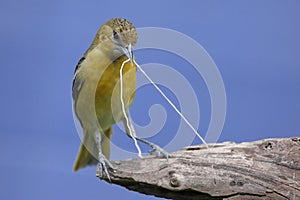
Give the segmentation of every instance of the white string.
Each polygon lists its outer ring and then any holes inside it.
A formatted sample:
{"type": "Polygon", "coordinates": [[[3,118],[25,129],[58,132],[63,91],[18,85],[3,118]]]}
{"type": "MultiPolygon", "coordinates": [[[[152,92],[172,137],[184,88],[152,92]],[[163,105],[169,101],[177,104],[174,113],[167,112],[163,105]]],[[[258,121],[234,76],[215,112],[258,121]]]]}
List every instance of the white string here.
{"type": "Polygon", "coordinates": [[[207,144],[203,138],[201,136],[196,130],[185,117],[177,108],[172,102],[162,91],[152,80],[141,67],[137,64],[135,60],[132,61],[137,65],[137,66],[139,69],[150,82],[158,91],[165,99],[174,109],[186,123],[192,130],[195,134],[203,143],[204,144],[205,144],[207,148],[209,148],[207,144]]]}
{"type": "Polygon", "coordinates": [[[122,108],[123,113],[126,120],[127,127],[129,131],[130,136],[131,136],[134,141],[134,143],[138,151],[138,155],[141,159],[142,157],[142,155],[141,150],[139,146],[135,137],[135,136],[134,132],[133,127],[130,126],[129,119],[126,112],[125,107],[125,105],[123,99],[123,75],[122,73],[125,62],[126,64],[129,60],[130,62],[130,59],[128,59],[124,61],[121,66],[120,71],[120,97],[122,108]]]}

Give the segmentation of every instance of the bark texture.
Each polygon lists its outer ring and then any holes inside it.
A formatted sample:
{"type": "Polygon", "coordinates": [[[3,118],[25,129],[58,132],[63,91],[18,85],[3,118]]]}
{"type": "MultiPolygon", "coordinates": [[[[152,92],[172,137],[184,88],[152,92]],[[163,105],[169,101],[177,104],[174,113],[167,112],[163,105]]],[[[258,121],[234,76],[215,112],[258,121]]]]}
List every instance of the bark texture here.
{"type": "MultiPolygon", "coordinates": [[[[208,150],[204,145],[192,146],[187,147],[179,151],[172,153],[170,158],[166,159],[149,156],[141,159],[134,159],[119,161],[112,161],[116,171],[110,171],[111,183],[123,186],[131,190],[150,195],[172,199],[193,199],[214,200],[218,199],[237,200],[255,199],[300,200],[300,137],[293,137],[295,138],[268,139],[252,142],[246,142],[237,144],[232,142],[227,142],[214,144],[210,144],[208,150]]],[[[109,182],[106,176],[101,177],[98,175],[96,176],[109,182]]]]}

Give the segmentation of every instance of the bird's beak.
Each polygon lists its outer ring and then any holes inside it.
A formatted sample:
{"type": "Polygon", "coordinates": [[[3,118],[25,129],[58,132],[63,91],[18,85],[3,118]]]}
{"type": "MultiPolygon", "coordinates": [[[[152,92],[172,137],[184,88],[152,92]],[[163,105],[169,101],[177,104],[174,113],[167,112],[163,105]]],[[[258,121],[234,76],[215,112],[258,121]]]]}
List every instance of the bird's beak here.
{"type": "Polygon", "coordinates": [[[124,53],[128,58],[128,60],[129,58],[132,65],[133,63],[133,58],[132,49],[132,45],[130,44],[126,47],[122,48],[122,49],[124,53]]]}

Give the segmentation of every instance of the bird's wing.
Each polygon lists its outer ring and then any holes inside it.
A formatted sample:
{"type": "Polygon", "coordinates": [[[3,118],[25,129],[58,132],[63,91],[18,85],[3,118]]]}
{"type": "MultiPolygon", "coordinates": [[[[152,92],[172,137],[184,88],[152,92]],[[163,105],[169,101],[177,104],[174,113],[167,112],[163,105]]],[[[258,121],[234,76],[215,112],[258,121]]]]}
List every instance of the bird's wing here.
{"type": "Polygon", "coordinates": [[[74,73],[74,77],[72,87],[73,109],[73,113],[75,125],[78,133],[81,138],[82,143],[74,166],[74,171],[76,171],[81,168],[85,167],[87,165],[93,165],[97,163],[98,162],[96,158],[98,155],[99,150],[97,148],[96,144],[94,140],[93,133],[89,133],[87,127],[84,128],[83,125],[82,120],[76,111],[78,98],[80,98],[79,95],[83,87],[84,83],[84,82],[83,78],[78,75],[82,64],[85,59],[84,55],[79,61],[75,69],[74,73]]]}
{"type": "Polygon", "coordinates": [[[85,59],[85,57],[82,57],[79,61],[77,65],[76,66],[74,73],[74,75],[72,87],[72,95],[74,106],[76,105],[76,102],[78,98],[78,95],[82,86],[83,82],[83,80],[81,80],[77,74],[77,73],[79,70],[81,66],[81,64],[85,59]]]}

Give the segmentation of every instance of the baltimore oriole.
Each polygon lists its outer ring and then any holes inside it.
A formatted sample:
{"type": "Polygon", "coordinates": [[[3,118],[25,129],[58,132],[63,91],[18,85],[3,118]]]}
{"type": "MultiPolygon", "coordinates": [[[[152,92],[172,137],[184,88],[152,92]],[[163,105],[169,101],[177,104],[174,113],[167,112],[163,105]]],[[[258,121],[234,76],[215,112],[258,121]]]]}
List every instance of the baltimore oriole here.
{"type": "MultiPolygon", "coordinates": [[[[81,146],[74,167],[75,171],[88,165],[93,165],[99,163],[98,169],[102,175],[103,170],[109,179],[107,167],[114,168],[109,160],[110,154],[110,138],[112,134],[112,125],[122,120],[126,129],[127,135],[147,144],[151,146],[156,154],[167,157],[168,153],[156,145],[145,140],[129,134],[128,124],[124,119],[124,112],[122,112],[120,97],[120,68],[123,62],[128,59],[131,61],[124,64],[123,73],[123,99],[125,103],[126,113],[133,101],[135,95],[136,81],[136,66],[133,61],[135,60],[132,53],[132,48],[136,43],[138,38],[136,29],[131,22],[122,18],[113,18],[102,25],[98,31],[91,45],[80,60],[75,69],[72,91],[73,103],[75,114],[81,124],[83,131],[83,137],[81,146]]],[[[131,121],[128,123],[133,127],[131,121]]]]}

